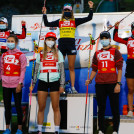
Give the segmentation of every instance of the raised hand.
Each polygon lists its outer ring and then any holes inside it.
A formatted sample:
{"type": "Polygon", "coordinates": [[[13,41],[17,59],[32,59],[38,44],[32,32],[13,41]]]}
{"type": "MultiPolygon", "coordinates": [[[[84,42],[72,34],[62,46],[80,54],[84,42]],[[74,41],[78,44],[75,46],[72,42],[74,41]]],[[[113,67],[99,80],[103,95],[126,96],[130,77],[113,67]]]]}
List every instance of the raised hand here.
{"type": "Polygon", "coordinates": [[[47,7],[42,7],[42,13],[45,14],[46,14],[47,9],[45,8],[47,7]]]}
{"type": "Polygon", "coordinates": [[[88,1],[88,4],[90,8],[93,8],[94,3],[92,1],[88,1]]]}
{"type": "Polygon", "coordinates": [[[21,24],[25,24],[26,26],[26,21],[21,21],[21,24]]]}
{"type": "Polygon", "coordinates": [[[116,22],[115,25],[117,28],[119,26],[120,22],[116,22]]]}

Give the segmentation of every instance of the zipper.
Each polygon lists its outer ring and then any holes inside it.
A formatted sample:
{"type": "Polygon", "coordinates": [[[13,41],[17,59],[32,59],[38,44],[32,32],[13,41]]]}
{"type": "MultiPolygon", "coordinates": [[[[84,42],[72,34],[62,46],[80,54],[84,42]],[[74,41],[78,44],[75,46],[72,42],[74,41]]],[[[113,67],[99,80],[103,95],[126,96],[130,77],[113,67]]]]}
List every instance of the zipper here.
{"type": "Polygon", "coordinates": [[[47,80],[49,84],[49,73],[47,73],[47,80]]]}

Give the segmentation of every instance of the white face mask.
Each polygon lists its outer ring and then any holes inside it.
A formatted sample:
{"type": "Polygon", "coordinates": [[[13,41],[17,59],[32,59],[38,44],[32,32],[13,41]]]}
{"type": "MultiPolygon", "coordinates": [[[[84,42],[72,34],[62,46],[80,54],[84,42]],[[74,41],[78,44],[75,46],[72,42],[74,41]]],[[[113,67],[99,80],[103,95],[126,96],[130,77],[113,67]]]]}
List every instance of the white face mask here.
{"type": "Polygon", "coordinates": [[[7,47],[11,50],[15,48],[15,43],[7,43],[7,47]]]}
{"type": "Polygon", "coordinates": [[[102,41],[101,39],[101,43],[103,46],[104,47],[108,46],[110,44],[110,40],[108,39],[103,39],[102,41]]]}
{"type": "Polygon", "coordinates": [[[50,48],[52,48],[54,46],[55,42],[56,41],[46,41],[46,45],[50,48]]]}
{"type": "Polygon", "coordinates": [[[6,29],[7,28],[6,24],[0,24],[0,29],[6,29]]]}

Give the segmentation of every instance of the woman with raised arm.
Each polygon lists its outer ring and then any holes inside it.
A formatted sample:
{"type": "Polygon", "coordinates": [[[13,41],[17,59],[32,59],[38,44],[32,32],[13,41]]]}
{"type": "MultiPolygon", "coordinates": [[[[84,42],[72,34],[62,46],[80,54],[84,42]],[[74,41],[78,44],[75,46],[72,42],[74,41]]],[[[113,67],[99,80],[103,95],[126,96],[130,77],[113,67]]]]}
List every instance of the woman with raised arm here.
{"type": "Polygon", "coordinates": [[[133,103],[134,87],[134,68],[133,70],[134,66],[134,22],[131,23],[131,33],[132,33],[131,37],[125,38],[120,38],[118,35],[118,31],[120,22],[116,22],[115,29],[114,28],[114,33],[113,37],[114,41],[124,44],[127,46],[128,55],[126,63],[127,64],[126,69],[125,77],[126,77],[128,88],[128,103],[129,111],[127,115],[129,117],[133,117],[133,103]]]}
{"type": "Polygon", "coordinates": [[[44,6],[42,9],[44,21],[45,26],[50,27],[59,27],[60,31],[60,37],[58,41],[58,48],[61,52],[63,55],[65,60],[65,58],[67,54],[69,65],[70,76],[71,82],[71,86],[74,93],[77,93],[74,86],[75,82],[75,72],[74,70],[75,66],[75,62],[77,51],[76,52],[75,41],[75,31],[77,27],[79,25],[89,21],[92,20],[93,14],[93,4],[95,4],[91,1],[88,2],[88,3],[90,10],[89,15],[87,17],[81,18],[74,18],[74,14],[73,13],[71,4],[65,4],[63,8],[61,19],[55,20],[57,21],[49,22],[48,21],[46,13],[46,9],[44,6]]]}

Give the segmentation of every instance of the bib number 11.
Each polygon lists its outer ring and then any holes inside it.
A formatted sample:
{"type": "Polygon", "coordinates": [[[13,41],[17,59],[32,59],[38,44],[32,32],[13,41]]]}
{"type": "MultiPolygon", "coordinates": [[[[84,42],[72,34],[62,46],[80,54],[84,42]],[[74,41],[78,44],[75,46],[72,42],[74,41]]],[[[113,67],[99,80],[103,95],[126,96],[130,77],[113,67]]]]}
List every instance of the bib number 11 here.
{"type": "Polygon", "coordinates": [[[102,61],[102,65],[103,69],[105,66],[107,69],[108,65],[108,62],[106,61],[102,61]]]}

